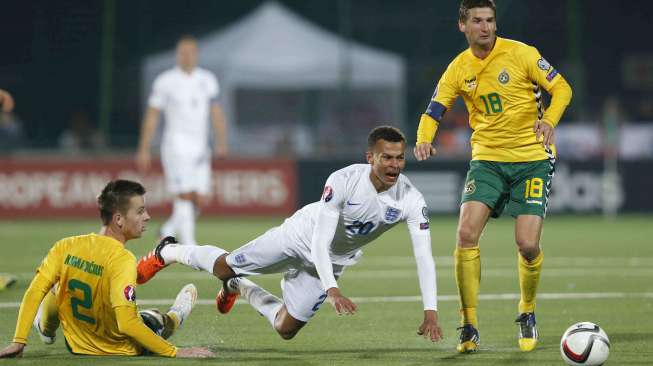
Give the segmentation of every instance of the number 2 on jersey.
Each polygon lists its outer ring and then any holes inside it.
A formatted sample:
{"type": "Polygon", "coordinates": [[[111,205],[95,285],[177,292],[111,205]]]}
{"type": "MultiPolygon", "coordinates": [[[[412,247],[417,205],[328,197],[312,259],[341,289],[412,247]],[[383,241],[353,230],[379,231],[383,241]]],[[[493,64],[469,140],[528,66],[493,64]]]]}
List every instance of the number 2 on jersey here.
{"type": "Polygon", "coordinates": [[[86,315],[80,313],[78,307],[82,306],[80,307],[91,310],[92,304],[92,291],[91,287],[87,284],[81,281],[73,279],[68,282],[68,289],[74,292],[76,290],[81,290],[83,296],[81,299],[74,296],[71,300],[71,304],[73,315],[76,319],[86,322],[90,324],[96,324],[95,319],[86,315]]]}
{"type": "Polygon", "coordinates": [[[480,97],[484,104],[486,110],[486,114],[499,113],[503,111],[502,102],[499,93],[491,93],[486,96],[482,94],[480,97]]]}

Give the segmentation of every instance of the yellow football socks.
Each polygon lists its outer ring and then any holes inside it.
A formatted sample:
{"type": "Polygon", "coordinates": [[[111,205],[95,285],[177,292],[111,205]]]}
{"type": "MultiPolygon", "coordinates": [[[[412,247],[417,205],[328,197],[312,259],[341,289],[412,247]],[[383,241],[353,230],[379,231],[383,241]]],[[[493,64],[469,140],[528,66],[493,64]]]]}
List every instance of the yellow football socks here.
{"type": "Polygon", "coordinates": [[[455,270],[455,274],[460,300],[460,311],[462,318],[462,325],[466,324],[470,324],[478,328],[477,314],[478,296],[480,284],[481,273],[480,250],[478,246],[470,248],[462,248],[458,247],[454,252],[455,270]]]}
{"type": "Polygon", "coordinates": [[[519,313],[523,313],[534,312],[535,308],[535,304],[536,294],[539,282],[543,258],[543,251],[538,256],[529,262],[518,253],[518,264],[519,280],[521,296],[519,304],[519,313]]]}
{"type": "Polygon", "coordinates": [[[177,329],[180,325],[180,320],[177,313],[173,311],[168,311],[163,317],[164,323],[164,327],[161,333],[161,338],[167,339],[172,336],[177,329]]]}

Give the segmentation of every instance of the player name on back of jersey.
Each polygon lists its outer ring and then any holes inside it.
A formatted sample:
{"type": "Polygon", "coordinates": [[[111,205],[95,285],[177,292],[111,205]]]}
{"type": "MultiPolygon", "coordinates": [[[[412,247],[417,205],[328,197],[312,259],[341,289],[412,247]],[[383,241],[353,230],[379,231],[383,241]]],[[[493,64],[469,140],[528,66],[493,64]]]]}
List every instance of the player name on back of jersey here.
{"type": "Polygon", "coordinates": [[[104,267],[93,262],[90,262],[81,258],[76,257],[72,255],[68,254],[64,262],[64,264],[81,270],[87,273],[98,276],[102,276],[103,271],[104,267]]]}

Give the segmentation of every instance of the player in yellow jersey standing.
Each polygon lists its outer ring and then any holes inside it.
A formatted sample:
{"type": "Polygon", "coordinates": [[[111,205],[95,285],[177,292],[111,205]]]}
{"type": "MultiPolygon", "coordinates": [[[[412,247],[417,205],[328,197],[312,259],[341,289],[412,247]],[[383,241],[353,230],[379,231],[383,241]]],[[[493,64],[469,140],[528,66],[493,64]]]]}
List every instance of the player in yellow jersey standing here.
{"type": "Polygon", "coordinates": [[[169,311],[165,315],[151,310],[139,313],[135,304],[136,261],[134,255],[125,248],[125,242],[141,236],[150,217],[146,210],[144,198],[145,190],[141,184],[124,180],[116,180],[107,184],[97,199],[103,226],[99,234],[89,234],[62,239],[53,246],[39,267],[21,303],[13,343],[0,352],[0,357],[21,357],[27,342],[27,338],[32,322],[45,343],[53,343],[56,329],[61,323],[67,348],[74,354],[93,355],[138,355],[150,353],[171,357],[207,357],[213,354],[206,348],[177,348],[165,340],[189,315],[198,294],[193,284],[186,285],[181,291],[169,311]]]}
{"type": "Polygon", "coordinates": [[[462,194],[455,253],[455,274],[461,305],[461,333],[457,349],[460,353],[477,351],[480,340],[478,331],[477,308],[481,266],[480,261],[479,238],[489,218],[498,216],[505,210],[515,218],[515,239],[518,249],[518,267],[521,296],[518,308],[519,344],[521,350],[530,351],[535,348],[538,337],[535,318],[535,300],[543,259],[539,243],[555,164],[554,129],[571,99],[572,91],[565,79],[540,54],[537,49],[522,43],[496,36],[496,8],[493,0],[462,0],[459,12],[459,28],[466,38],[470,46],[452,61],[438,83],[431,101],[425,113],[421,116],[414,153],[418,160],[424,160],[437,153],[432,144],[439,122],[458,96],[462,96],[469,114],[469,122],[473,132],[471,138],[472,158],[462,194]],[[542,100],[541,87],[552,95],[550,106],[545,110],[542,100]]]}

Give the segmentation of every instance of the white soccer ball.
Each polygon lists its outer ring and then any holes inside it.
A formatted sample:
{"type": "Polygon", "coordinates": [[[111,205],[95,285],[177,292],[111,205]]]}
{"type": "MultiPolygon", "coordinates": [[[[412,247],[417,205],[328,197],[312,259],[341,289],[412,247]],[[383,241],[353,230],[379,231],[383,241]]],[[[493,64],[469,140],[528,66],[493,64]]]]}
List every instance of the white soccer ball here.
{"type": "Polygon", "coordinates": [[[567,364],[572,366],[581,365],[597,366],[603,365],[609,355],[610,344],[609,339],[604,330],[594,323],[588,322],[581,322],[573,325],[566,330],[561,339],[560,350],[563,359],[567,364]]]}
{"type": "Polygon", "coordinates": [[[156,309],[147,309],[139,311],[139,314],[145,325],[158,335],[162,335],[164,328],[165,322],[162,314],[156,309]]]}

